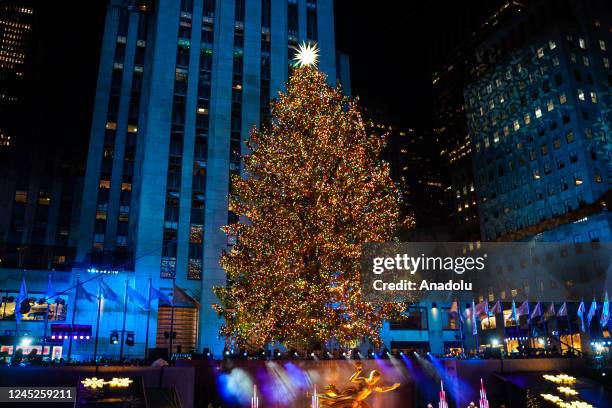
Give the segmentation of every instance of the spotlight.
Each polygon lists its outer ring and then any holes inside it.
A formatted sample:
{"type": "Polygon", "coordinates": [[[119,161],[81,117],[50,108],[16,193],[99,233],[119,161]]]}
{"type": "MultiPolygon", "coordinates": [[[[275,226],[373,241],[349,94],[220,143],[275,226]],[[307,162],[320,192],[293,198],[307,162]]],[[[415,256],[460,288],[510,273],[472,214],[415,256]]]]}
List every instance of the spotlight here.
{"type": "Polygon", "coordinates": [[[401,350],[399,354],[401,355],[399,356],[401,356],[405,355],[404,354],[403,350],[402,352],[401,350]]]}
{"type": "Polygon", "coordinates": [[[110,344],[111,344],[115,345],[119,343],[119,335],[118,331],[112,331],[110,337],[110,344]]]}
{"type": "Polygon", "coordinates": [[[28,337],[24,337],[21,339],[20,346],[26,347],[31,345],[32,339],[28,337]]]}
{"type": "Polygon", "coordinates": [[[129,332],[126,332],[125,345],[130,346],[134,346],[135,342],[135,333],[131,331],[127,331],[129,332]]]}
{"type": "Polygon", "coordinates": [[[77,335],[74,335],[73,338],[75,341],[77,339],[77,335]]]}
{"type": "Polygon", "coordinates": [[[243,356],[246,357],[248,356],[248,353],[247,352],[243,352],[243,356]]]}
{"type": "Polygon", "coordinates": [[[87,341],[88,340],[90,339],[90,336],[87,336],[85,337],[87,341]]]}
{"type": "Polygon", "coordinates": [[[64,336],[60,335],[59,334],[58,339],[62,340],[60,339],[63,339],[63,337],[64,336]]]}
{"type": "Polygon", "coordinates": [[[495,346],[499,345],[499,340],[495,338],[493,339],[492,340],[492,345],[495,346]]]}
{"type": "Polygon", "coordinates": [[[606,373],[604,372],[602,372],[602,376],[606,376],[606,373]]]}
{"type": "Polygon", "coordinates": [[[313,352],[311,352],[311,357],[315,358],[313,357],[315,357],[315,353],[313,352]]]}
{"type": "Polygon", "coordinates": [[[80,335],[82,336],[79,336],[80,341],[81,340],[84,339],[84,336],[80,335]]]}
{"type": "Polygon", "coordinates": [[[55,335],[52,335],[51,338],[53,340],[55,340],[56,336],[55,338],[55,335]]]}

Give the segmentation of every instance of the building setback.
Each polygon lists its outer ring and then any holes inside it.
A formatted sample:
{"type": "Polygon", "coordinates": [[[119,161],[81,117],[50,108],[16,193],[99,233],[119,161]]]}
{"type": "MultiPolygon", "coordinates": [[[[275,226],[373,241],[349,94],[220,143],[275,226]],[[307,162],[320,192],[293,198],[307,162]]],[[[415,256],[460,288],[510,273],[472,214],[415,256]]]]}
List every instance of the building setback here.
{"type": "MultiPolygon", "coordinates": [[[[333,5],[331,0],[197,0],[141,2],[111,0],[107,11],[85,181],[76,259],[81,280],[91,277],[90,268],[120,271],[105,278],[117,293],[123,295],[125,280],[146,296],[149,277],[154,287],[171,294],[174,281],[181,308],[164,306],[152,311],[149,337],[161,347],[166,347],[170,312],[182,320],[172,328],[178,333],[173,345],[180,345],[183,352],[207,348],[218,354],[225,344],[216,336],[221,322],[210,306],[217,301],[212,288],[226,283],[225,274],[219,264],[219,255],[233,244],[219,228],[237,219],[227,206],[231,175],[241,172],[240,157],[246,147],[244,143],[252,127],[269,120],[269,103],[287,80],[296,45],[302,42],[316,42],[320,50],[319,68],[335,83],[337,58],[334,44],[333,5]]],[[[136,347],[128,351],[142,356],[145,314],[130,306],[129,329],[136,332],[136,347]]],[[[114,311],[111,305],[100,331],[104,353],[110,331],[121,327],[122,307],[114,311]]],[[[85,308],[95,319],[95,307],[91,304],[85,308]]],[[[86,311],[78,310],[78,321],[86,311]]]]}

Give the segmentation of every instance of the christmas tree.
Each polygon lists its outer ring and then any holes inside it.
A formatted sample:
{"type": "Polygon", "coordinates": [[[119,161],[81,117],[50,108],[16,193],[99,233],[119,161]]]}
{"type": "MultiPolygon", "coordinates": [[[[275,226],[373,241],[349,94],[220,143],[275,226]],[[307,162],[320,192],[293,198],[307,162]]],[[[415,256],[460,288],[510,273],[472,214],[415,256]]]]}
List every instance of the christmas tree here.
{"type": "Polygon", "coordinates": [[[220,333],[243,348],[254,349],[275,341],[300,350],[333,339],[346,346],[352,346],[367,337],[378,346],[382,319],[397,318],[404,305],[394,304],[372,304],[363,300],[360,279],[360,244],[367,242],[384,242],[392,240],[398,217],[398,194],[390,177],[388,164],[378,160],[385,138],[368,132],[355,101],[343,95],[340,88],[329,87],[326,76],[311,65],[294,68],[286,88],[272,105],[272,120],[269,126],[253,130],[247,143],[251,153],[244,157],[244,178],[233,177],[229,209],[241,217],[239,222],[225,227],[225,232],[238,238],[231,250],[221,256],[221,264],[228,276],[228,286],[214,289],[221,302],[215,308],[225,321],[220,333]]]}

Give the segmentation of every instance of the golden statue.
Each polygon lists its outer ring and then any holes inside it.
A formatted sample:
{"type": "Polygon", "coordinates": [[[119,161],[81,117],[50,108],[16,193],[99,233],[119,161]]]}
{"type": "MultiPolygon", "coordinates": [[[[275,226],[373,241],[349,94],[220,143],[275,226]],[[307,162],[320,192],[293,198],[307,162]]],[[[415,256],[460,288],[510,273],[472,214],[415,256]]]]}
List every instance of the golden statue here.
{"type": "Polygon", "coordinates": [[[384,387],[376,385],[381,377],[381,373],[376,370],[371,371],[368,377],[362,376],[363,370],[363,366],[361,362],[356,362],[355,365],[356,372],[350,378],[350,382],[358,385],[352,387],[348,387],[341,392],[333,385],[327,385],[324,393],[319,395],[320,408],[368,408],[370,407],[364,400],[374,392],[383,393],[394,390],[400,386],[398,382],[391,386],[384,387]]]}

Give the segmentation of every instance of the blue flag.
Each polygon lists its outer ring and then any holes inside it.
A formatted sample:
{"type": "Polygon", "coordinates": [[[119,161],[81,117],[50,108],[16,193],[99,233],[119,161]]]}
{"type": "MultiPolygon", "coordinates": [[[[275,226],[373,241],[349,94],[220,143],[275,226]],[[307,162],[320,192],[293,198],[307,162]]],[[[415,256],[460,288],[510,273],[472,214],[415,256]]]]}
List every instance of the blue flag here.
{"type": "Polygon", "coordinates": [[[589,327],[590,325],[592,320],[596,313],[597,308],[597,304],[595,300],[596,299],[593,299],[587,315],[587,323],[589,327]]]}
{"type": "Polygon", "coordinates": [[[567,317],[568,315],[567,310],[567,306],[566,302],[564,302],[558,312],[557,316],[562,317],[567,317]]]}
{"type": "Polygon", "coordinates": [[[90,302],[94,302],[96,300],[96,296],[87,291],[82,284],[79,283],[77,287],[75,287],[76,295],[77,299],[82,299],[86,300],[90,302]]]}
{"type": "Polygon", "coordinates": [[[542,309],[540,301],[539,303],[538,301],[535,307],[530,316],[530,320],[532,320],[536,318],[537,317],[541,317],[542,315],[542,309]]]}
{"type": "Polygon", "coordinates": [[[602,313],[600,319],[600,324],[603,330],[607,327],[610,316],[610,314],[608,292],[606,290],[604,302],[602,308],[602,313]]]}
{"type": "Polygon", "coordinates": [[[473,329],[472,333],[473,335],[477,335],[477,331],[478,317],[476,312],[476,308],[474,300],[472,300],[472,319],[473,329]]]}
{"type": "Polygon", "coordinates": [[[105,300],[107,300],[115,302],[121,302],[121,300],[118,294],[116,293],[102,280],[100,283],[100,287],[102,296],[105,300]]]}
{"type": "Polygon", "coordinates": [[[21,311],[22,305],[28,298],[27,288],[26,287],[25,276],[22,276],[22,280],[19,293],[17,299],[16,298],[15,309],[14,314],[17,321],[21,320],[23,316],[22,315],[21,311]]]}
{"type": "Polygon", "coordinates": [[[151,286],[151,300],[158,299],[163,301],[169,304],[173,304],[169,297],[159,290],[151,286]]]}
{"type": "Polygon", "coordinates": [[[518,323],[518,317],[516,305],[514,300],[513,298],[512,305],[512,315],[511,313],[512,320],[513,320],[518,323]]]}
{"type": "Polygon", "coordinates": [[[135,303],[136,305],[145,310],[147,310],[147,300],[139,293],[134,289],[128,286],[127,291],[128,301],[135,303]]]}
{"type": "Polygon", "coordinates": [[[584,301],[581,301],[578,308],[577,313],[578,317],[580,317],[581,323],[581,331],[584,332],[586,331],[585,327],[584,314],[586,313],[586,309],[584,303],[584,301]]]}

